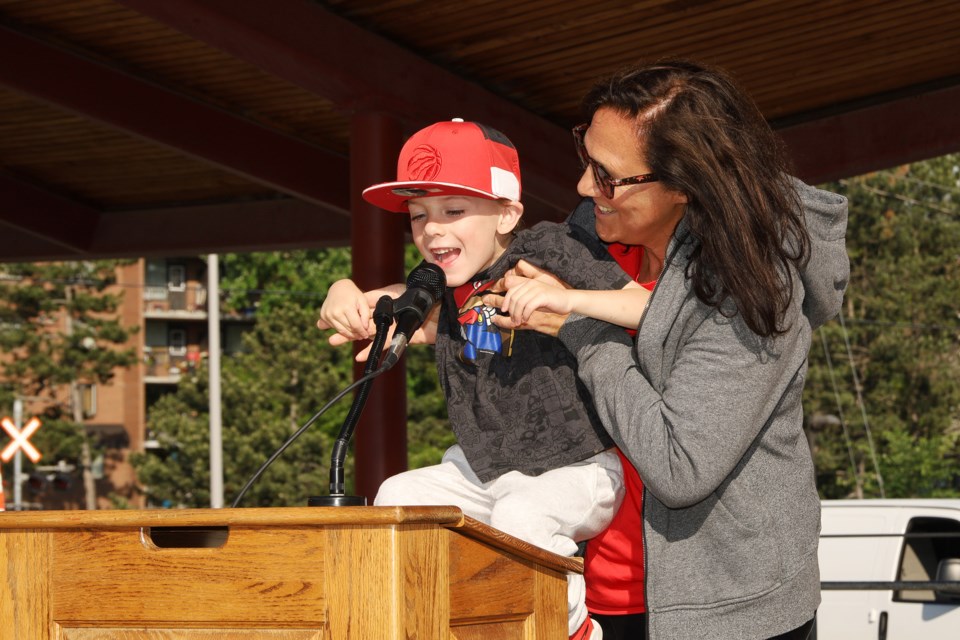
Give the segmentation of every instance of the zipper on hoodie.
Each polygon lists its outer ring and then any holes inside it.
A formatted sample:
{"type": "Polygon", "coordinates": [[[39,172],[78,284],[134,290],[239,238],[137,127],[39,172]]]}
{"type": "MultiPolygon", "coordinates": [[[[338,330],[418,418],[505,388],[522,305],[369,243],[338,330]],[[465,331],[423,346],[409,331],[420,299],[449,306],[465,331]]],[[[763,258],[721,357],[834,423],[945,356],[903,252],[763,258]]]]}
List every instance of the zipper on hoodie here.
{"type": "MultiPolygon", "coordinates": [[[[645,524],[645,513],[648,502],[648,488],[644,482],[642,494],[641,517],[641,536],[643,547],[643,586],[646,614],[644,623],[647,637],[650,638],[650,626],[651,610],[648,595],[648,561],[649,557],[645,524]]],[[[674,245],[668,253],[665,263],[644,308],[643,314],[636,330],[635,342],[639,339],[639,335],[647,315],[647,311],[654,298],[667,271],[671,266],[676,255],[689,236],[689,230],[681,237],[676,237],[670,242],[674,245]]]]}

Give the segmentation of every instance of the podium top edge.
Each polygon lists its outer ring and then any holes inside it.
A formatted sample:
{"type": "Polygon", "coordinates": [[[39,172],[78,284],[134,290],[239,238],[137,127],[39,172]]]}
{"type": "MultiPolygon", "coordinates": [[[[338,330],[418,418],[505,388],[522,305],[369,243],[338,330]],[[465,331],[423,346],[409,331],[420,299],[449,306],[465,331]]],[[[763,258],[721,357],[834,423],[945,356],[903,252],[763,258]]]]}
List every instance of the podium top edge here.
{"type": "Polygon", "coordinates": [[[460,509],[453,506],[403,507],[344,506],[340,507],[282,507],[260,508],[108,510],[98,511],[86,511],[80,510],[0,512],[0,531],[14,529],[105,529],[139,527],[201,526],[265,527],[359,525],[426,524],[461,526],[464,516],[460,509]]]}

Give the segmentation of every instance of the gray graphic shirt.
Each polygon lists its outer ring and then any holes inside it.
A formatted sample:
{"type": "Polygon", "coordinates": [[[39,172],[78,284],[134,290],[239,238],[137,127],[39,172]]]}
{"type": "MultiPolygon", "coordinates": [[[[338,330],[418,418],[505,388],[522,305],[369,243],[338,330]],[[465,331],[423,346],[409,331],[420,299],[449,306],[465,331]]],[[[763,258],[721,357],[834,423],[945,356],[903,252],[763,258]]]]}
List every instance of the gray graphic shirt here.
{"type": "Polygon", "coordinates": [[[594,410],[589,393],[577,377],[575,357],[555,338],[530,330],[502,332],[489,321],[498,310],[483,305],[479,298],[520,258],[550,271],[577,289],[620,289],[631,280],[614,261],[603,244],[577,226],[544,222],[520,232],[497,263],[462,287],[448,290],[442,303],[436,346],[436,359],[440,381],[446,396],[450,423],[473,470],[484,483],[514,469],[532,476],[582,460],[613,446],[594,410]]]}

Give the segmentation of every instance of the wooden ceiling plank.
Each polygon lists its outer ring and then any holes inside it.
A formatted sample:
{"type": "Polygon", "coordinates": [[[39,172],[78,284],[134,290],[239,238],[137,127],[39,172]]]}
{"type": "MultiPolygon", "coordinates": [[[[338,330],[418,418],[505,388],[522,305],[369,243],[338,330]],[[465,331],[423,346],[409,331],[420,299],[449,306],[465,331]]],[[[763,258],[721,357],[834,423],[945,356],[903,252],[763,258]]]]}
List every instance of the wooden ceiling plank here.
{"type": "MultiPolygon", "coordinates": [[[[569,29],[558,33],[558,38],[551,48],[545,48],[542,40],[537,43],[536,56],[532,56],[522,45],[517,48],[515,58],[503,59],[517,62],[532,61],[532,65],[517,68],[532,76],[542,75],[555,76],[543,72],[560,67],[569,72],[585,71],[592,77],[602,75],[605,71],[644,56],[646,43],[657,47],[657,57],[665,57],[664,42],[671,42],[671,47],[682,50],[684,41],[701,26],[706,33],[713,33],[730,24],[739,24],[740,18],[733,19],[744,11],[742,2],[731,1],[724,3],[712,3],[708,8],[678,21],[674,11],[646,17],[638,27],[636,22],[622,19],[622,12],[611,12],[608,19],[584,29],[576,20],[571,21],[569,29]],[[607,61],[598,65],[596,58],[607,61]]],[[[764,22],[764,15],[754,7],[750,20],[764,22]]],[[[501,60],[501,55],[481,59],[492,61],[501,60]]],[[[478,67],[478,71],[483,73],[484,67],[478,67]]],[[[770,4],[772,0],[767,0],[762,4],[770,4]]]]}
{"type": "MultiPolygon", "coordinates": [[[[496,52],[502,47],[525,43],[551,35],[559,36],[570,33],[597,34],[602,27],[623,26],[624,18],[643,15],[646,20],[669,13],[675,15],[675,3],[670,0],[657,0],[650,2],[632,2],[625,9],[620,3],[600,2],[556,3],[551,0],[526,1],[507,5],[498,2],[484,3],[471,3],[469,7],[469,21],[464,19],[464,7],[462,3],[432,4],[429,33],[422,33],[423,13],[408,10],[390,11],[378,7],[373,18],[377,29],[397,41],[426,52],[442,51],[445,57],[456,59],[469,55],[496,52]]],[[[362,24],[367,21],[350,3],[338,14],[362,24]]]]}
{"type": "MultiPolygon", "coordinates": [[[[786,90],[775,97],[761,91],[754,99],[765,107],[764,112],[770,120],[784,116],[800,114],[830,104],[839,109],[844,103],[853,101],[855,97],[862,100],[871,98],[865,93],[873,91],[880,95],[908,86],[919,86],[932,81],[947,79],[949,73],[960,71],[955,64],[948,63],[940,72],[909,75],[910,70],[917,66],[913,63],[931,59],[931,54],[937,52],[948,58],[960,49],[960,38],[955,42],[932,41],[915,47],[896,61],[904,64],[894,67],[895,62],[882,59],[867,60],[847,65],[843,71],[826,71],[799,75],[788,82],[781,81],[786,90]],[[815,86],[817,96],[804,96],[804,88],[815,86]],[[884,82],[879,79],[884,77],[899,78],[897,82],[884,82]]],[[[925,71],[936,71],[932,66],[925,71]]]]}
{"type": "MultiPolygon", "coordinates": [[[[816,76],[799,78],[794,84],[786,85],[789,101],[780,109],[771,109],[770,104],[777,104],[775,96],[752,87],[782,87],[784,82],[782,76],[784,66],[803,69],[805,59],[809,66],[810,50],[817,51],[817,57],[827,61],[844,55],[854,48],[846,34],[837,45],[839,50],[826,50],[835,39],[834,32],[817,27],[811,34],[800,32],[791,35],[798,45],[791,48],[789,42],[782,37],[769,41],[769,55],[764,55],[764,49],[757,50],[758,42],[748,39],[746,49],[753,58],[729,59],[725,56],[722,65],[737,71],[737,75],[769,117],[778,117],[790,112],[808,110],[823,103],[824,99],[830,95],[821,90],[820,84],[830,77],[833,69],[846,68],[840,65],[811,65],[817,69],[816,76]],[[770,75],[757,77],[758,68],[768,69],[770,75]],[[797,102],[797,96],[807,97],[808,102],[803,104],[797,102]],[[799,51],[791,59],[784,51],[799,51]],[[814,38],[827,38],[823,43],[816,42],[814,38]],[[754,60],[761,60],[759,68],[754,60]]],[[[916,56],[917,42],[923,42],[922,31],[911,33],[909,29],[899,29],[898,38],[910,44],[902,51],[894,47],[889,38],[877,38],[865,48],[863,44],[858,45],[858,54],[873,61],[871,66],[877,69],[879,77],[889,77],[890,86],[903,85],[902,75],[897,83],[896,68],[902,68],[908,73],[914,61],[904,59],[904,55],[916,56]]],[[[865,26],[859,23],[853,27],[873,36],[891,28],[899,21],[905,24],[913,24],[899,14],[890,19],[881,13],[880,25],[865,26]]],[[[934,45],[943,49],[942,58],[956,70],[955,44],[940,38],[933,38],[934,45]]],[[[837,83],[837,89],[844,90],[847,100],[860,85],[841,78],[837,83]]],[[[541,82],[534,90],[544,95],[549,95],[549,89],[561,90],[565,88],[561,80],[551,84],[541,82]]],[[[938,28],[947,34],[960,32],[944,15],[938,28]]],[[[566,102],[556,106],[560,110],[570,111],[576,108],[577,104],[566,102]]],[[[936,70],[928,68],[926,74],[936,77],[936,70]]],[[[872,77],[870,87],[876,87],[877,77],[872,77]]],[[[929,59],[929,51],[923,53],[929,59]]],[[[749,32],[743,36],[749,38],[749,32]]],[[[546,74],[553,77],[557,74],[546,74]]]]}
{"type": "Polygon", "coordinates": [[[0,84],[107,125],[175,149],[190,156],[308,201],[327,206],[346,214],[349,210],[347,167],[345,159],[287,136],[281,135],[225,112],[143,80],[0,26],[0,58],[21,60],[18,65],[0,65],[0,84]]]}
{"type": "MultiPolygon", "coordinates": [[[[621,37],[606,31],[602,43],[571,48],[569,60],[549,58],[551,64],[562,64],[566,73],[535,73],[535,67],[525,70],[538,93],[544,94],[570,87],[568,77],[582,75],[597,76],[598,65],[591,51],[605,59],[629,59],[633,56],[625,52],[635,47],[636,40],[655,42],[670,41],[672,47],[682,54],[690,57],[711,60],[736,72],[749,88],[756,86],[751,77],[751,66],[758,61],[768,60],[782,73],[785,54],[798,51],[805,60],[813,54],[825,59],[822,47],[841,40],[844,48],[837,53],[847,56],[856,51],[855,40],[849,37],[846,29],[839,36],[835,30],[822,29],[825,21],[838,21],[843,17],[844,5],[830,2],[827,6],[814,5],[798,14],[805,17],[810,11],[824,12],[817,19],[810,21],[812,32],[783,34],[782,20],[773,21],[771,12],[754,14],[748,19],[735,19],[731,16],[721,23],[706,24],[700,29],[691,29],[686,21],[663,24],[659,34],[646,24],[641,31],[627,32],[621,37]],[[735,51],[744,48],[750,53],[741,58],[737,57],[735,51]],[[544,82],[536,80],[542,76],[557,80],[544,82]],[[719,60],[714,52],[724,52],[719,60]],[[823,42],[813,41],[819,37],[823,42]]],[[[871,25],[869,19],[853,21],[849,28],[882,33],[885,29],[883,25],[871,25]]],[[[520,71],[512,68],[509,75],[516,76],[520,71]]],[[[785,20],[790,21],[789,12],[785,12],[785,20]]],[[[890,45],[890,38],[879,38],[886,41],[890,45]]]]}
{"type": "MultiPolygon", "coordinates": [[[[794,51],[806,60],[813,54],[823,57],[821,47],[840,42],[840,52],[848,54],[859,49],[852,47],[850,33],[884,32],[884,22],[877,26],[868,19],[853,21],[842,33],[822,28],[825,21],[841,18],[849,12],[842,3],[830,3],[817,9],[821,11],[810,24],[810,30],[794,31],[788,12],[784,12],[786,25],[773,13],[750,13],[741,18],[732,13],[719,22],[703,19],[702,30],[694,29],[690,21],[665,20],[661,25],[645,25],[640,31],[613,27],[605,31],[602,40],[565,49],[569,52],[565,57],[562,52],[544,58],[540,66],[529,66],[522,69],[527,76],[551,78],[556,80],[536,83],[537,90],[549,90],[562,85],[563,76],[546,72],[549,66],[562,65],[565,70],[574,74],[584,70],[587,74],[597,74],[597,65],[591,53],[607,59],[631,59],[626,52],[635,48],[637,40],[659,43],[668,40],[678,55],[697,59],[716,58],[715,52],[722,52],[721,65],[738,72],[741,77],[747,77],[750,62],[770,61],[782,70],[785,56],[794,51]],[[736,51],[745,52],[745,60],[736,59],[736,51]],[[771,31],[771,24],[776,24],[776,31],[771,31]]],[[[903,17],[910,14],[909,6],[902,16],[896,16],[903,23],[903,17]]],[[[661,49],[657,57],[669,55],[661,49]]],[[[881,22],[887,14],[880,14],[881,22]]],[[[811,7],[804,15],[815,10],[811,7]]]]}
{"type": "MultiPolygon", "coordinates": [[[[475,75],[496,77],[502,75],[495,72],[506,67],[528,75],[558,78],[568,77],[572,71],[585,68],[588,75],[594,77],[637,58],[655,48],[658,56],[665,55],[672,46],[683,51],[682,43],[700,33],[716,34],[732,28],[745,28],[747,24],[762,25],[770,14],[785,3],[772,4],[768,1],[746,5],[741,2],[711,3],[697,8],[696,12],[685,12],[669,5],[666,11],[644,11],[631,6],[629,11],[606,2],[596,13],[577,8],[567,19],[562,15],[549,15],[549,22],[538,21],[532,24],[491,25],[491,33],[497,28],[506,34],[498,38],[482,39],[474,45],[457,48],[451,44],[443,49],[444,54],[460,67],[475,75]],[[535,39],[536,46],[530,47],[530,37],[535,39]],[[490,43],[497,46],[487,48],[490,43]]],[[[429,39],[424,46],[418,38],[417,47],[431,47],[429,39]]]]}
{"type": "Polygon", "coordinates": [[[897,68],[913,69],[912,62],[903,57],[913,55],[917,48],[932,45],[943,48],[943,60],[956,60],[956,56],[949,56],[959,41],[960,11],[958,15],[944,16],[939,20],[936,31],[931,32],[930,26],[906,21],[898,28],[895,23],[889,23],[888,36],[881,37],[882,29],[858,34],[853,40],[823,38],[822,34],[797,33],[793,37],[807,41],[814,54],[799,47],[787,47],[785,38],[784,46],[777,48],[775,42],[767,49],[743,48],[731,51],[730,62],[743,70],[742,75],[749,75],[758,95],[779,90],[772,81],[782,79],[784,67],[800,70],[800,74],[812,79],[826,75],[846,74],[848,70],[856,72],[858,68],[873,66],[885,70],[886,74],[894,74],[897,68]],[[855,50],[856,58],[850,55],[855,50]],[[845,64],[836,64],[843,59],[845,64]],[[852,68],[848,64],[860,65],[852,68]]]}

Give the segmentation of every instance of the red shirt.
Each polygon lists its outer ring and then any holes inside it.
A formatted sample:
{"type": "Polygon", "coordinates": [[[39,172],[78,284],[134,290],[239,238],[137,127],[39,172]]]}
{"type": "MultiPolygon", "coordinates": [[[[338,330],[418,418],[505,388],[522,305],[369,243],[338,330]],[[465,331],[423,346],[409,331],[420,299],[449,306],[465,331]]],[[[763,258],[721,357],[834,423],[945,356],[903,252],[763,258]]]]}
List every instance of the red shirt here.
{"type": "MultiPolygon", "coordinates": [[[[587,546],[584,562],[586,589],[586,604],[590,612],[605,615],[618,615],[642,613],[646,612],[645,599],[642,513],[643,483],[636,470],[621,452],[616,450],[621,459],[624,475],[625,495],[622,505],[606,530],[591,540],[587,546]]],[[[610,253],[623,269],[636,280],[638,276],[643,255],[643,247],[614,243],[609,246],[610,253]]],[[[654,281],[640,284],[649,290],[655,285],[654,281]]]]}

